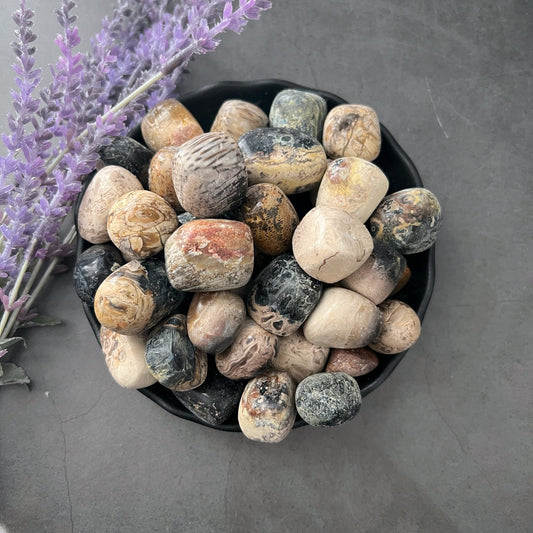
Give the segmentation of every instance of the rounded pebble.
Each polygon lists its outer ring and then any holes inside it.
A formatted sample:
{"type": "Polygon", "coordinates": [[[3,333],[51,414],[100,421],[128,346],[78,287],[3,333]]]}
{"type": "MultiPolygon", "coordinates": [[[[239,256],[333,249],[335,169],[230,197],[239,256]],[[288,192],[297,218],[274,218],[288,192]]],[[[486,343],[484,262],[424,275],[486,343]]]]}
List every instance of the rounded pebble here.
{"type": "Polygon", "coordinates": [[[149,190],[157,194],[167,201],[174,209],[178,213],[185,211],[179,202],[176,194],[172,178],[172,161],[179,148],[175,146],[167,146],[156,152],[151,160],[148,172],[148,186],[149,190]]]}
{"type": "Polygon", "coordinates": [[[219,109],[211,127],[211,132],[219,131],[227,134],[237,141],[245,133],[254,129],[268,126],[268,116],[258,106],[246,101],[235,99],[231,99],[224,102],[219,109]]]}
{"type": "Polygon", "coordinates": [[[325,372],[342,372],[354,377],[366,375],[377,367],[379,362],[377,355],[369,347],[363,347],[354,349],[339,349],[335,348],[331,350],[325,370],[325,372]]]}

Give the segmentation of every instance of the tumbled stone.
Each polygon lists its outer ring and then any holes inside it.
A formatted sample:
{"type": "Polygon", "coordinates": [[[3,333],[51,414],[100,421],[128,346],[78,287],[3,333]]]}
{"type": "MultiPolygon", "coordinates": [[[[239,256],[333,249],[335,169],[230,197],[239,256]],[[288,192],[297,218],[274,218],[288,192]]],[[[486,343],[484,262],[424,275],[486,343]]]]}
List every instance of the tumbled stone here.
{"type": "Polygon", "coordinates": [[[366,375],[377,367],[379,362],[377,355],[369,347],[363,347],[354,349],[341,349],[335,348],[331,350],[326,366],[325,372],[342,372],[354,377],[366,375]]]}
{"type": "Polygon", "coordinates": [[[167,201],[174,209],[178,213],[184,211],[177,197],[172,178],[172,159],[180,148],[176,146],[167,146],[156,152],[151,160],[148,172],[148,186],[149,190],[157,194],[167,201]]]}
{"type": "Polygon", "coordinates": [[[172,168],[172,178],[177,197],[184,209],[198,218],[216,217],[239,206],[245,198],[248,182],[243,156],[235,140],[227,134],[219,132],[213,132],[201,135],[182,145],[173,159],[172,168]]]}
{"type": "Polygon", "coordinates": [[[320,184],[316,200],[317,207],[322,205],[340,208],[350,213],[364,223],[370,216],[387,193],[389,182],[384,173],[373,163],[357,157],[344,157],[336,160],[329,164],[320,184]]]}
{"type": "Polygon", "coordinates": [[[132,191],[120,197],[112,206],[109,212],[107,230],[112,241],[121,252],[126,260],[143,259],[156,254],[162,250],[166,241],[178,226],[178,220],[175,212],[168,202],[152,191],[132,191]]]}
{"type": "Polygon", "coordinates": [[[277,355],[274,361],[274,368],[278,370],[283,370],[288,372],[297,384],[307,376],[323,371],[329,352],[329,348],[313,344],[306,340],[301,330],[299,330],[288,337],[280,337],[278,341],[278,346],[277,355]]]}
{"type": "Polygon", "coordinates": [[[73,273],[74,287],[78,296],[83,302],[92,307],[94,303],[94,297],[98,288],[105,278],[124,263],[124,259],[117,248],[110,244],[100,244],[91,246],[81,253],[77,258],[73,273]]]}
{"type": "Polygon", "coordinates": [[[186,317],[180,313],[169,317],[151,333],[146,344],[145,358],[148,368],[160,384],[174,391],[185,391],[193,389],[202,384],[206,380],[208,366],[206,353],[194,347],[187,335],[186,317]]]}
{"type": "Polygon", "coordinates": [[[300,266],[307,274],[321,281],[328,283],[334,283],[344,278],[362,266],[369,256],[373,247],[373,241],[366,227],[357,219],[342,209],[328,206],[317,206],[309,211],[303,218],[294,232],[292,243],[294,255],[300,266]]]}
{"type": "Polygon", "coordinates": [[[94,300],[94,309],[96,317],[101,325],[122,334],[127,335],[141,334],[146,332],[163,318],[176,310],[183,300],[184,294],[174,289],[170,284],[167,277],[163,261],[155,258],[150,258],[140,261],[134,260],[123,265],[109,275],[98,288],[94,300]]]}
{"type": "Polygon", "coordinates": [[[143,190],[142,184],[131,172],[121,167],[111,165],[103,168],[94,175],[87,187],[79,206],[77,221],[77,227],[80,237],[93,244],[100,244],[110,240],[107,230],[107,218],[112,205],[123,195],[134,190],[143,190]]]}
{"type": "Polygon", "coordinates": [[[422,252],[430,248],[436,241],[442,218],[441,206],[435,195],[430,191],[424,188],[415,187],[401,190],[386,196],[376,209],[369,221],[369,230],[374,238],[397,249],[401,254],[410,254],[422,252]]]}
{"type": "Polygon", "coordinates": [[[320,427],[328,427],[341,425],[354,418],[361,407],[362,399],[359,387],[355,379],[344,373],[321,373],[312,375],[306,378],[298,385],[295,395],[295,403],[297,411],[301,418],[311,426],[320,427]]]}
{"type": "Polygon", "coordinates": [[[390,295],[394,295],[401,291],[407,284],[409,281],[411,277],[411,271],[408,265],[406,264],[399,280],[390,295]]]}
{"type": "Polygon", "coordinates": [[[217,353],[215,359],[217,368],[222,374],[228,378],[237,380],[242,379],[248,379],[261,373],[267,370],[271,367],[277,352],[278,341],[276,336],[263,329],[252,320],[247,317],[238,332],[234,341],[231,346],[221,353],[217,353]]]}
{"type": "Polygon", "coordinates": [[[286,252],[290,249],[294,231],[299,222],[299,218],[293,205],[280,188],[275,185],[267,183],[261,183],[252,186],[247,190],[245,200],[240,209],[238,218],[249,226],[252,232],[255,247],[269,255],[277,255],[286,252]]]}
{"type": "Polygon", "coordinates": [[[303,332],[306,339],[312,343],[333,348],[355,348],[367,346],[376,339],[381,326],[381,314],[377,306],[365,297],[347,289],[336,287],[328,287],[324,292],[319,302],[303,326],[303,332]]]}
{"type": "Polygon", "coordinates": [[[220,425],[227,421],[237,409],[241,396],[247,382],[231,380],[220,374],[214,365],[210,365],[208,371],[206,380],[199,386],[194,389],[187,391],[175,391],[174,393],[177,399],[192,413],[201,420],[212,425],[220,425]]]}
{"type": "Polygon", "coordinates": [[[295,385],[288,373],[276,370],[272,370],[252,379],[247,384],[240,401],[238,411],[238,417],[239,425],[244,435],[251,440],[269,443],[276,443],[281,441],[288,435],[294,424],[296,413],[294,402],[295,385]]]}
{"type": "Polygon", "coordinates": [[[274,99],[271,106],[269,114],[270,124],[273,127],[292,128],[300,131],[312,137],[317,138],[321,137],[323,125],[327,112],[327,103],[320,95],[310,92],[292,89],[287,89],[279,92],[274,99]]]}
{"type": "Polygon", "coordinates": [[[219,131],[227,134],[237,141],[245,133],[254,129],[268,126],[268,117],[258,106],[246,101],[235,99],[231,99],[224,102],[219,109],[211,127],[211,132],[219,131]]]}
{"type": "Polygon", "coordinates": [[[246,301],[248,313],[253,320],[263,328],[276,335],[287,336],[297,331],[315,307],[320,298],[322,291],[322,284],[305,273],[300,267],[293,256],[289,254],[283,254],[274,259],[270,264],[265,267],[253,282],[246,301]]]}
{"type": "Polygon", "coordinates": [[[111,138],[111,143],[100,148],[99,152],[100,158],[105,165],[115,165],[126,169],[138,178],[145,188],[148,184],[148,168],[153,155],[152,151],[142,144],[130,137],[124,136],[116,136],[111,138]]]}
{"type": "Polygon", "coordinates": [[[400,279],[404,270],[406,263],[405,258],[392,247],[381,243],[375,240],[373,250],[369,257],[361,267],[347,277],[340,281],[340,285],[353,291],[357,292],[371,300],[374,304],[378,305],[389,296],[400,279]]]}
{"type": "Polygon", "coordinates": [[[187,327],[190,340],[198,348],[210,354],[218,353],[226,349],[234,340],[236,335],[246,316],[245,304],[240,296],[227,291],[216,291],[214,292],[201,292],[194,295],[190,304],[187,316],[187,327]]]}
{"type": "Polygon", "coordinates": [[[183,144],[187,141],[203,133],[201,126],[185,106],[175,99],[169,98],[154,106],[143,118],[141,124],[141,130],[144,140],[149,148],[155,152],[166,146],[179,146],[183,144]]]}
{"type": "Polygon", "coordinates": [[[236,221],[213,219],[197,219],[186,223],[178,228],[170,237],[165,244],[165,262],[170,283],[178,290],[193,291],[203,291],[226,290],[242,287],[247,284],[252,274],[254,258],[252,233],[246,224],[236,221]]]}
{"type": "Polygon", "coordinates": [[[381,134],[379,121],[376,112],[368,106],[353,104],[344,104],[334,107],[328,114],[324,123],[322,142],[328,156],[334,159],[342,157],[358,157],[372,162],[379,154],[381,146],[381,134]]]}
{"type": "Polygon", "coordinates": [[[278,186],[285,194],[289,195],[309,190],[322,179],[326,166],[326,155],[322,146],[316,139],[296,130],[287,128],[258,128],[243,135],[239,140],[239,146],[243,154],[250,184],[263,183],[271,183],[278,186]]]}
{"type": "Polygon", "coordinates": [[[105,358],[106,365],[113,379],[122,387],[129,389],[137,389],[147,387],[157,382],[147,367],[145,360],[145,341],[143,336],[137,335],[123,335],[102,326],[100,329],[100,342],[105,358]]]}
{"type": "Polygon", "coordinates": [[[407,350],[415,344],[419,337],[421,332],[421,325],[419,317],[413,309],[405,303],[398,300],[387,300],[378,306],[381,311],[383,323],[378,335],[374,341],[369,344],[370,348],[379,353],[386,354],[395,354],[407,350]]]}

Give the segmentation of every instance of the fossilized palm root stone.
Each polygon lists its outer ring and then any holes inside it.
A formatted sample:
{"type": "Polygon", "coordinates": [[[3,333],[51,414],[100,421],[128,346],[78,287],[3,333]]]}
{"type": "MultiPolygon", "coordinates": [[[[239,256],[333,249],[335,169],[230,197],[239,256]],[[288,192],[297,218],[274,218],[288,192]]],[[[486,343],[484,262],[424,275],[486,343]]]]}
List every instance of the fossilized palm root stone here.
{"type": "Polygon", "coordinates": [[[245,198],[248,182],[243,156],[235,140],[227,134],[220,132],[212,132],[201,135],[182,145],[173,158],[172,167],[172,178],[177,197],[183,208],[198,218],[216,217],[239,206],[245,198]]]}
{"type": "Polygon", "coordinates": [[[211,291],[235,289],[247,284],[253,272],[254,256],[252,235],[248,226],[242,222],[217,219],[196,219],[182,225],[170,236],[165,245],[165,261],[168,278],[175,289],[186,291],[211,291]]]}
{"type": "Polygon", "coordinates": [[[167,239],[177,228],[179,224],[176,213],[169,203],[152,191],[132,191],[119,198],[110,209],[107,224],[108,233],[112,241],[121,252],[126,260],[143,259],[156,254],[162,250],[167,239]]]}

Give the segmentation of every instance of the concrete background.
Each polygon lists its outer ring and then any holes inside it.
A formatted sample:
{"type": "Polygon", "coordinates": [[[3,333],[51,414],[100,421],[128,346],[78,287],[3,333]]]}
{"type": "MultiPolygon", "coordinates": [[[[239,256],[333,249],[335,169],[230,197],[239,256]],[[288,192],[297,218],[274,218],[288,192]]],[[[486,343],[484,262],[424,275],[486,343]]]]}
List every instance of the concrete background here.
{"type": "MultiPolygon", "coordinates": [[[[330,91],[350,101],[371,105],[417,165],[425,185],[438,195],[446,219],[437,246],[437,281],[420,340],[385,384],[366,398],[358,418],[336,429],[299,428],[279,445],[261,445],[236,434],[217,432],[171,416],[137,392],[122,390],[109,376],[67,274],[54,279],[41,302],[41,311],[61,318],[65,325],[28,332],[29,349],[17,352],[16,359],[32,377],[32,388],[4,387],[0,395],[0,532],[144,532],[148,531],[225,532],[455,532],[533,532],[532,490],[531,301],[532,228],[531,209],[532,7],[530,1],[479,1],[366,0],[354,1],[274,1],[275,7],[245,29],[241,36],[225,35],[218,50],[193,62],[182,93],[219,80],[280,78],[330,91]]],[[[53,0],[39,0],[38,5],[39,60],[44,64],[55,58],[53,0]]],[[[85,40],[96,31],[109,8],[109,1],[80,1],[80,22],[85,40]]],[[[5,80],[10,79],[12,26],[8,14],[17,6],[15,0],[3,0],[0,58],[5,80]]],[[[9,109],[9,84],[2,85],[1,115],[9,109]]]]}

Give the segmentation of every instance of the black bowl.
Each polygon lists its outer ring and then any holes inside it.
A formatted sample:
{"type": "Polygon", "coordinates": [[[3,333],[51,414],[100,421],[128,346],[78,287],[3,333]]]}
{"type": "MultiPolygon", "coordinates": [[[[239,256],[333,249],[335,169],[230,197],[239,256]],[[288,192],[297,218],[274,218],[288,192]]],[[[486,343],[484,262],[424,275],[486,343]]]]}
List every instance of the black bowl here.
{"type": "MultiPolygon", "coordinates": [[[[277,93],[284,89],[291,88],[311,91],[323,97],[327,102],[328,110],[338,105],[347,103],[344,99],[327,92],[301,86],[287,81],[267,79],[249,82],[221,82],[179,97],[180,101],[190,110],[205,131],[209,131],[213,120],[221,104],[228,99],[241,99],[255,104],[268,114],[272,102],[277,93]]],[[[406,188],[423,186],[416,167],[385,126],[381,125],[382,144],[380,154],[373,162],[384,172],[390,183],[388,194],[406,188]]],[[[394,298],[404,301],[414,309],[422,321],[430,300],[434,284],[435,269],[434,246],[425,252],[405,256],[412,273],[410,281],[394,298]]],[[[179,417],[220,430],[229,431],[240,431],[236,414],[229,420],[223,424],[216,426],[208,424],[200,420],[182,405],[171,391],[158,383],[139,391],[167,411],[179,417]]],[[[364,397],[379,386],[388,378],[408,351],[379,357],[379,366],[367,375],[356,378],[364,397]]],[[[83,303],[84,311],[98,340],[99,337],[99,325],[92,308],[83,303]]],[[[77,256],[88,247],[90,244],[79,237],[76,250],[77,256]]],[[[133,138],[142,141],[139,126],[130,133],[133,138]]],[[[300,427],[307,424],[298,417],[293,427],[300,427]]]]}

